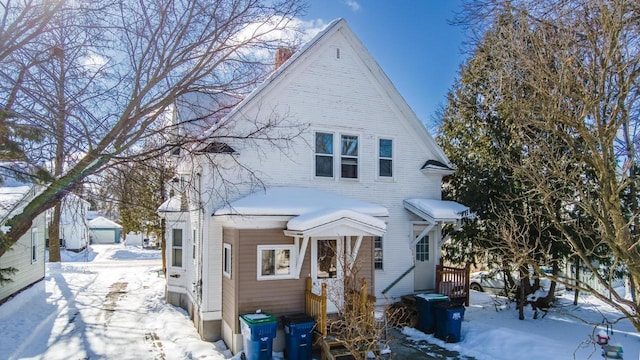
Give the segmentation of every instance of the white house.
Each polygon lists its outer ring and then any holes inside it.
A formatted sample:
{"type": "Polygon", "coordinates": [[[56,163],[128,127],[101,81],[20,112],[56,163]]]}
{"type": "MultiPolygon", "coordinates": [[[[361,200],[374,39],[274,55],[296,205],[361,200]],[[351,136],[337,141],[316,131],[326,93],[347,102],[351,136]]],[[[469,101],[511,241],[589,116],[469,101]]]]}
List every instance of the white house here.
{"type": "MultiPolygon", "coordinates": [[[[44,254],[45,244],[45,217],[43,213],[34,219],[30,231],[23,235],[16,244],[0,258],[0,268],[13,268],[18,271],[10,276],[11,282],[0,284],[0,303],[5,302],[8,298],[44,278],[45,274],[45,258],[44,254]]],[[[10,229],[6,224],[7,220],[20,213],[36,193],[36,186],[16,180],[7,176],[3,176],[3,182],[0,186],[0,225],[5,233],[10,229]]]]}
{"type": "MultiPolygon", "coordinates": [[[[358,276],[369,279],[373,293],[380,302],[393,301],[403,295],[435,289],[435,269],[440,257],[442,225],[459,223],[469,210],[463,205],[441,200],[441,178],[453,172],[452,166],[443,152],[367,50],[342,19],[334,21],[275,70],[268,79],[219,121],[211,143],[179,158],[173,196],[158,209],[166,221],[167,301],[188,310],[202,336],[210,340],[224,339],[233,352],[241,351],[242,345],[238,315],[259,309],[277,315],[303,312],[306,279],[310,276],[315,287],[327,282],[331,288],[343,274],[339,262],[343,256],[358,264],[358,276]],[[271,131],[274,136],[302,129],[301,135],[285,143],[276,143],[265,140],[237,140],[240,135],[273,118],[280,120],[271,131]]],[[[178,104],[176,119],[186,123],[194,113],[188,100],[178,104]]]]}
{"type": "Polygon", "coordinates": [[[68,193],[62,201],[60,223],[60,237],[63,241],[63,245],[67,250],[78,251],[86,248],[89,242],[89,230],[87,218],[88,210],[90,206],[89,202],[72,193],[68,193]]]}
{"type": "Polygon", "coordinates": [[[93,244],[109,244],[120,243],[121,237],[122,226],[113,221],[102,216],[98,216],[88,222],[90,242],[93,244]]]}

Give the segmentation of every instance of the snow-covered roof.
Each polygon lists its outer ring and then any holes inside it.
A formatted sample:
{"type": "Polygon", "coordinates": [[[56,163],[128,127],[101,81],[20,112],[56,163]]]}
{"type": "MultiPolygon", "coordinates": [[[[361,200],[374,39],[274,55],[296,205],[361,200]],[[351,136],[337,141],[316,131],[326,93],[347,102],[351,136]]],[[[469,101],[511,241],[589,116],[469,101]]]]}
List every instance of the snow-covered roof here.
{"type": "Polygon", "coordinates": [[[271,187],[251,194],[215,211],[213,215],[266,215],[276,216],[280,215],[291,216],[297,216],[314,212],[325,209],[338,209],[349,210],[373,217],[388,216],[389,212],[386,207],[351,198],[309,188],[291,187],[271,187]]]}
{"type": "Polygon", "coordinates": [[[377,218],[354,211],[345,209],[334,209],[328,208],[326,209],[322,209],[298,216],[288,221],[287,226],[287,230],[298,231],[304,231],[324,225],[346,219],[376,228],[383,231],[387,228],[385,222],[377,218]]]}
{"type": "Polygon", "coordinates": [[[178,196],[172,196],[167,200],[160,205],[157,211],[160,212],[177,212],[181,211],[181,198],[178,196]]]}
{"type": "Polygon", "coordinates": [[[31,189],[32,185],[25,184],[14,180],[4,182],[0,189],[0,223],[2,223],[15,211],[20,207],[21,201],[31,189]]]}
{"type": "Polygon", "coordinates": [[[404,202],[405,208],[427,220],[444,221],[452,221],[459,220],[463,218],[471,216],[470,209],[466,206],[456,202],[432,199],[417,198],[405,199],[404,202]]]}
{"type": "Polygon", "coordinates": [[[101,216],[89,221],[89,228],[122,228],[122,226],[113,221],[101,216]]]}

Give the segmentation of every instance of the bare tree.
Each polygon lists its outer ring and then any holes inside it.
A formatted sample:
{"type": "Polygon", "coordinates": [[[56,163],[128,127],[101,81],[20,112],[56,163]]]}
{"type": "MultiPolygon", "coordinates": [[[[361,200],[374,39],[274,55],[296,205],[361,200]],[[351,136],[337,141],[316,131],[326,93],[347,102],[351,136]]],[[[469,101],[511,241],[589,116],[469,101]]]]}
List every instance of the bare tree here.
{"type": "MultiPolygon", "coordinates": [[[[92,64],[102,68],[101,82],[106,91],[95,95],[94,102],[99,106],[89,109],[92,123],[100,125],[94,130],[87,128],[83,139],[74,139],[83,149],[78,159],[53,180],[37,197],[26,206],[23,212],[12,219],[12,227],[2,240],[10,246],[27,231],[36,215],[53,206],[68,191],[73,191],[88,177],[103,169],[142,139],[167,130],[167,114],[181,95],[196,91],[215,93],[246,93],[263,79],[271,65],[262,55],[264,51],[271,51],[282,44],[281,33],[294,30],[293,18],[303,10],[298,0],[271,1],[243,0],[194,1],[188,0],[166,0],[158,2],[116,2],[104,5],[100,10],[101,20],[94,25],[102,31],[104,44],[92,47],[92,64]]],[[[162,154],[175,147],[176,143],[166,143],[155,152],[162,154]]],[[[36,99],[40,94],[22,94],[36,99]]],[[[244,135],[251,139],[251,133],[244,135]]]]}
{"type": "MultiPolygon", "coordinates": [[[[638,231],[638,189],[637,155],[633,152],[638,139],[637,129],[638,123],[640,64],[640,5],[635,1],[603,1],[599,0],[561,1],[496,1],[474,1],[471,14],[477,20],[482,16],[495,22],[502,17],[500,36],[494,47],[486,49],[498,65],[493,74],[498,95],[493,101],[503,107],[519,136],[516,140],[524,144],[521,161],[514,165],[518,178],[532,185],[530,195],[540,204],[531,210],[549,220],[558,241],[570,246],[573,256],[589,269],[603,286],[610,289],[615,270],[622,264],[635,284],[640,280],[640,239],[638,231]],[[609,267],[596,266],[594,259],[609,267]]],[[[640,322],[636,315],[640,309],[639,301],[625,299],[613,290],[605,295],[579,281],[576,286],[591,293],[616,308],[640,330],[640,322]]],[[[576,279],[565,279],[555,276],[557,280],[571,286],[576,279]]]]}

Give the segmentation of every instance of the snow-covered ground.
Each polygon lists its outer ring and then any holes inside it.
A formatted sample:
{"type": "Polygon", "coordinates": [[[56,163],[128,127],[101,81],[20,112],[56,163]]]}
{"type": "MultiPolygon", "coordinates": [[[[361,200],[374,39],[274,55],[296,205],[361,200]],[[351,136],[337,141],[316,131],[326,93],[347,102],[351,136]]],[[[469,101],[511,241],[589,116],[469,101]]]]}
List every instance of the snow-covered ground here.
{"type": "Polygon", "coordinates": [[[164,279],[161,275],[161,256],[159,251],[121,245],[92,245],[89,251],[79,253],[63,252],[61,264],[47,264],[47,272],[44,280],[0,306],[0,359],[225,359],[231,356],[222,342],[214,344],[201,341],[191,322],[184,311],[164,303],[164,279]]]}
{"type": "MultiPolygon", "coordinates": [[[[573,305],[573,293],[566,293],[557,299],[556,304],[542,319],[543,312],[539,313],[538,319],[533,319],[533,312],[528,305],[525,310],[525,320],[519,320],[515,303],[508,301],[504,298],[478,292],[472,291],[470,305],[465,311],[461,329],[462,341],[454,344],[447,344],[431,335],[427,335],[413,328],[404,328],[402,333],[415,342],[426,341],[480,360],[506,359],[603,359],[601,346],[595,344],[594,339],[599,332],[607,333],[607,328],[602,322],[613,322],[621,316],[610,307],[592,296],[581,296],[577,305],[573,305]]],[[[638,359],[640,352],[640,335],[627,319],[610,326],[610,345],[622,345],[625,359],[638,359]]]]}
{"type": "MultiPolygon", "coordinates": [[[[164,303],[164,279],[161,275],[160,251],[120,245],[92,245],[90,251],[75,253],[63,252],[63,264],[47,264],[47,273],[44,280],[0,306],[0,359],[224,359],[232,357],[223,342],[211,343],[201,341],[186,313],[182,310],[164,303]]],[[[563,295],[556,307],[543,318],[533,319],[529,307],[524,321],[518,320],[515,306],[491,295],[473,292],[470,307],[466,309],[461,333],[463,341],[451,345],[411,328],[406,328],[401,332],[418,347],[426,341],[477,359],[602,359],[600,347],[594,344],[592,337],[601,330],[595,326],[605,320],[614,321],[618,316],[609,307],[592,297],[582,297],[578,306],[572,305],[572,295],[563,295]]],[[[637,359],[640,352],[640,336],[626,319],[613,325],[612,343],[623,345],[625,359],[637,359]]],[[[430,358],[425,349],[425,359],[430,358]]]]}

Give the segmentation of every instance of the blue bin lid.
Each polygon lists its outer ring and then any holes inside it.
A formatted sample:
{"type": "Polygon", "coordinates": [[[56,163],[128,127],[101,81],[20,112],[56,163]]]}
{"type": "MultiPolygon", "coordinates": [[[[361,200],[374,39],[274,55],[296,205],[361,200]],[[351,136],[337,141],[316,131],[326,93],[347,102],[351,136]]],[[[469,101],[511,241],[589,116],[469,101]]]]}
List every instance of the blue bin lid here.
{"type": "Polygon", "coordinates": [[[286,315],[282,316],[282,321],[284,325],[292,324],[313,323],[311,322],[315,323],[315,319],[312,317],[308,315],[304,314],[296,314],[294,315],[286,315]]]}

